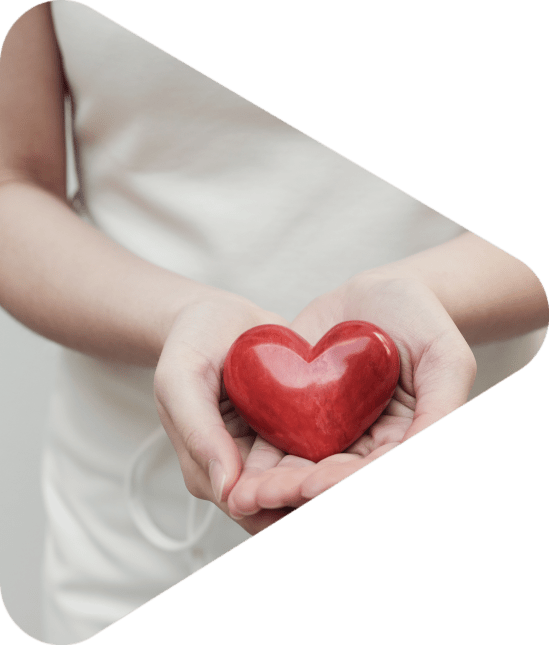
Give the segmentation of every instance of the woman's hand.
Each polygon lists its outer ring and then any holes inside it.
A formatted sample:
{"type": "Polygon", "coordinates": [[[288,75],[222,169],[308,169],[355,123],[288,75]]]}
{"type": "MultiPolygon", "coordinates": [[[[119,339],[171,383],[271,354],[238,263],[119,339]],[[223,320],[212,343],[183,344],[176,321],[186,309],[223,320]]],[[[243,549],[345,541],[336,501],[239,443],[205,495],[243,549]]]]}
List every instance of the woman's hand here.
{"type": "Polygon", "coordinates": [[[364,320],[378,325],[392,337],[398,347],[401,363],[400,379],[391,401],[381,416],[362,437],[343,453],[331,456],[316,464],[305,459],[283,454],[258,437],[252,447],[241,476],[229,497],[229,511],[233,517],[238,518],[266,509],[299,506],[457,408],[466,401],[476,375],[476,364],[471,350],[447,312],[433,292],[424,284],[416,280],[392,278],[374,272],[361,274],[334,291],[319,297],[307,306],[292,323],[291,328],[314,344],[335,324],[348,320],[364,320]]]}
{"type": "MultiPolygon", "coordinates": [[[[227,396],[222,383],[221,372],[225,357],[233,341],[248,328],[269,323],[288,325],[285,320],[254,305],[242,297],[212,289],[183,307],[172,326],[165,343],[155,374],[155,399],[162,423],[178,455],[186,486],[192,494],[202,499],[208,499],[227,513],[227,497],[238,478],[257,434],[237,415],[227,396]]],[[[252,534],[257,532],[278,519],[288,511],[263,510],[239,523],[252,534]]]]}

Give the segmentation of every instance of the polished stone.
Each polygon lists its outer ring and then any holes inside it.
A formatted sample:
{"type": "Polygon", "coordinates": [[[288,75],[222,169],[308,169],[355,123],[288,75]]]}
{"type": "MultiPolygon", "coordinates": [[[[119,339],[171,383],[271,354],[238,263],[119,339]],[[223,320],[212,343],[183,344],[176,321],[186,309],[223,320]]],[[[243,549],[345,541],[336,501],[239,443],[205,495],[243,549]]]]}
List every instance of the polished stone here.
{"type": "Polygon", "coordinates": [[[228,395],[240,415],[265,439],[285,452],[317,462],[330,455],[342,452],[364,433],[380,415],[391,399],[399,378],[400,364],[398,351],[392,339],[378,327],[365,321],[348,321],[336,325],[314,346],[288,328],[276,325],[262,325],[248,330],[234,342],[226,358],[223,376],[228,395]]]}

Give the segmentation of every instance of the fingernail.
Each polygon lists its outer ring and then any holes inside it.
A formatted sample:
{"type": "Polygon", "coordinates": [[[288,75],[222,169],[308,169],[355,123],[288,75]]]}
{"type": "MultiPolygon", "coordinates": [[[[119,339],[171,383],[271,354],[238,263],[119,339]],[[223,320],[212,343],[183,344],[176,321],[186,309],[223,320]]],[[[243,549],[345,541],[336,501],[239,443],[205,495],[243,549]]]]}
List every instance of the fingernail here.
{"type": "Polygon", "coordinates": [[[237,512],[232,511],[234,512],[229,511],[229,513],[230,517],[234,520],[239,520],[243,519],[244,516],[237,512]]]}
{"type": "Polygon", "coordinates": [[[212,459],[209,463],[209,476],[213,491],[213,492],[219,504],[221,501],[224,487],[226,480],[226,475],[224,472],[220,463],[217,459],[212,459]]]}

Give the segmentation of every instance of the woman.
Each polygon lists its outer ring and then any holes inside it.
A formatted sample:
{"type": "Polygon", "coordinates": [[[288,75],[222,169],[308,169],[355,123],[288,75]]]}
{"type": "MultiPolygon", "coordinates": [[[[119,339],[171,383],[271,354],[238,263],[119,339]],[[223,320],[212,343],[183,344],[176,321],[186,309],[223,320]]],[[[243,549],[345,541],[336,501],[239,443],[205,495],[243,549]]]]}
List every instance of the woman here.
{"type": "MultiPolygon", "coordinates": [[[[0,303],[24,324],[63,345],[44,461],[44,486],[48,525],[45,558],[45,637],[56,644],[86,638],[253,533],[461,405],[470,396],[477,365],[469,345],[517,337],[547,323],[547,302],[541,284],[524,265],[78,3],[51,3],[34,8],[19,20],[6,39],[0,66],[0,273],[0,303]],[[397,343],[402,365],[400,384],[385,414],[351,449],[316,465],[282,453],[255,436],[231,408],[222,388],[221,369],[230,344],[246,329],[264,323],[288,324],[312,343],[341,320],[366,319],[384,328],[397,343]],[[66,199],[65,95],[71,96],[78,193],[66,199]],[[175,477],[178,463],[189,492],[221,508],[202,538],[191,500],[175,477]],[[125,499],[125,487],[149,454],[142,493],[125,499]],[[157,413],[177,455],[177,461],[156,441],[157,413]],[[181,533],[180,519],[187,539],[172,541],[165,535],[181,533]]],[[[526,337],[493,349],[510,357],[516,370],[533,355],[526,337]]],[[[509,372],[490,373],[490,349],[477,350],[479,376],[491,385],[509,372]]]]}

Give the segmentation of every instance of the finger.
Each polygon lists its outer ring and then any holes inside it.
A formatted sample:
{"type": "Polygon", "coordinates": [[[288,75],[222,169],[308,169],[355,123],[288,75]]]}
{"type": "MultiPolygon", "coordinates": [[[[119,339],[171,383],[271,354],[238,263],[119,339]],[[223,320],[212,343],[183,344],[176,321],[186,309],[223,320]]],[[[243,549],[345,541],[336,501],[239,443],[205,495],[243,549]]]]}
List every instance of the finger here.
{"type": "Polygon", "coordinates": [[[296,507],[305,501],[298,498],[292,492],[296,488],[290,482],[289,490],[280,488],[278,484],[287,478],[296,478],[289,471],[302,471],[304,467],[316,465],[312,461],[292,455],[287,455],[258,436],[255,441],[249,456],[246,460],[242,473],[228,499],[231,516],[235,518],[250,514],[256,513],[262,508],[281,508],[287,506],[296,507]],[[272,490],[270,482],[274,482],[272,490]]]}
{"type": "Polygon", "coordinates": [[[372,437],[371,452],[384,444],[401,442],[403,439],[412,422],[412,417],[395,417],[382,415],[369,430],[372,437]]]}
{"type": "Polygon", "coordinates": [[[260,473],[275,467],[284,457],[285,453],[268,442],[259,435],[257,435],[254,441],[253,445],[244,465],[242,476],[253,475],[260,473]]]}
{"type": "Polygon", "coordinates": [[[231,518],[238,519],[248,515],[253,515],[264,509],[279,509],[287,507],[298,507],[306,501],[300,494],[300,483],[307,475],[308,471],[302,468],[280,467],[275,468],[239,481],[230,495],[228,500],[231,518]]]}
{"type": "Polygon", "coordinates": [[[296,507],[302,505],[306,500],[301,494],[301,483],[318,467],[313,462],[300,467],[282,467],[276,468],[259,481],[256,494],[257,503],[261,508],[272,509],[287,507],[296,507]]]}
{"type": "MultiPolygon", "coordinates": [[[[220,377],[211,366],[205,364],[197,367],[196,362],[194,368],[186,371],[158,367],[155,377],[155,398],[160,418],[178,455],[187,453],[192,459],[209,478],[215,498],[218,503],[226,500],[229,492],[238,478],[242,467],[242,462],[237,445],[227,430],[220,414],[218,405],[220,385],[220,377]]],[[[182,356],[183,362],[179,365],[186,365],[182,356]]]]}
{"type": "Polygon", "coordinates": [[[283,451],[279,450],[258,435],[255,439],[249,454],[246,459],[239,480],[231,492],[228,498],[229,511],[234,520],[244,516],[256,513],[261,509],[256,497],[258,482],[265,472],[277,466],[284,456],[283,451]]]}
{"type": "MultiPolygon", "coordinates": [[[[286,515],[293,509],[289,508],[265,509],[259,508],[256,513],[245,516],[235,517],[230,513],[228,501],[217,504],[220,509],[250,534],[254,535],[286,515]]],[[[209,480],[201,470],[198,474],[198,478],[203,477],[204,479],[203,485],[209,487],[209,480]]],[[[202,499],[209,499],[205,495],[202,499]]],[[[199,468],[195,463],[194,468],[199,468]]]]}
{"type": "Polygon", "coordinates": [[[251,429],[248,423],[241,417],[231,405],[231,409],[227,411],[225,403],[220,406],[220,413],[226,428],[229,433],[234,439],[251,436],[255,437],[255,433],[251,429]]]}
{"type": "Polygon", "coordinates": [[[304,480],[317,470],[321,469],[323,463],[343,463],[350,460],[357,460],[354,455],[344,453],[328,457],[320,464],[292,455],[286,455],[275,467],[262,473],[256,473],[247,479],[242,475],[229,498],[231,512],[255,513],[260,509],[271,509],[289,507],[298,508],[310,500],[301,494],[301,486],[304,480]],[[240,506],[243,500],[248,504],[240,506]]]}
{"type": "Polygon", "coordinates": [[[402,439],[406,440],[461,406],[466,402],[476,375],[476,364],[471,350],[465,342],[456,344],[454,340],[452,348],[446,349],[444,339],[440,339],[435,345],[430,348],[421,358],[414,375],[414,386],[417,402],[412,423],[402,439]]]}
{"type": "MultiPolygon", "coordinates": [[[[292,508],[266,509],[259,508],[257,512],[249,516],[244,516],[236,518],[232,517],[242,528],[252,535],[254,535],[283,517],[293,510],[292,508]]],[[[194,491],[188,486],[191,493],[200,498],[212,501],[211,496],[211,485],[208,477],[188,455],[183,455],[182,462],[182,467],[183,471],[191,476],[193,480],[194,491]]],[[[225,514],[230,515],[229,506],[226,501],[216,504],[225,514]]]]}
{"type": "Polygon", "coordinates": [[[300,492],[303,498],[308,499],[312,499],[344,479],[355,472],[361,469],[401,443],[388,443],[376,449],[365,457],[339,462],[333,461],[325,463],[322,468],[316,470],[312,473],[302,482],[300,492]]]}
{"type": "Polygon", "coordinates": [[[242,479],[238,481],[237,487],[253,489],[253,506],[248,507],[248,511],[256,511],[260,508],[273,509],[287,507],[297,507],[308,501],[301,494],[301,484],[312,473],[321,468],[323,463],[332,461],[343,462],[354,459],[354,456],[345,453],[331,456],[319,464],[306,459],[291,455],[287,455],[273,468],[247,480],[242,479]]]}

